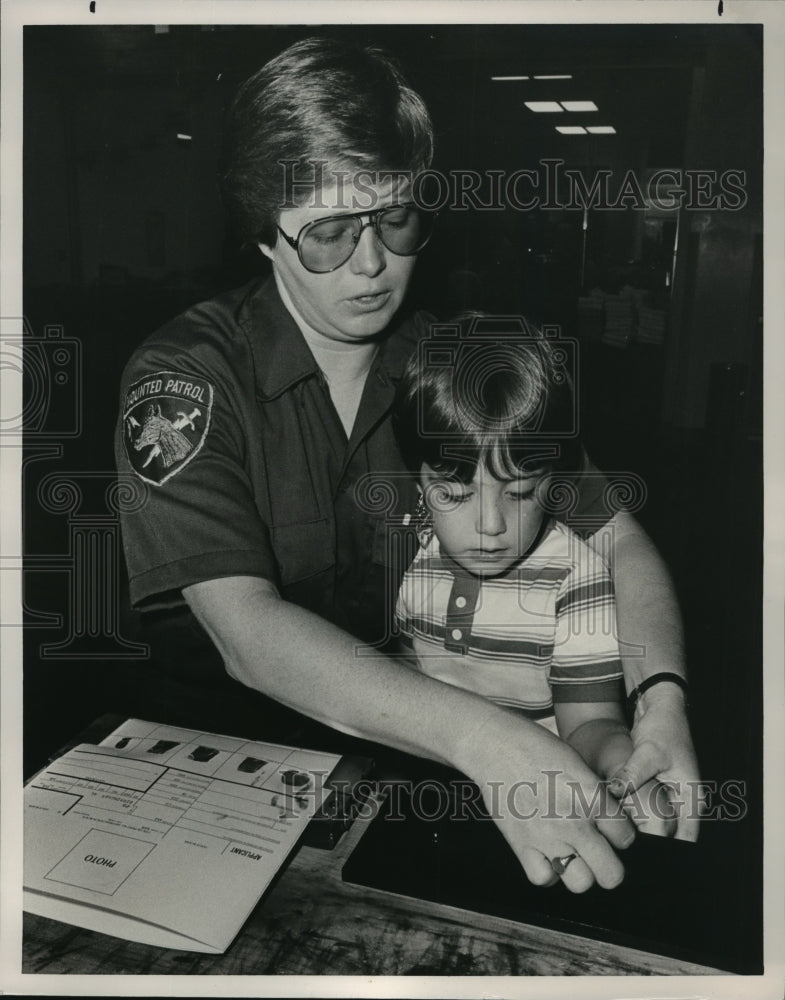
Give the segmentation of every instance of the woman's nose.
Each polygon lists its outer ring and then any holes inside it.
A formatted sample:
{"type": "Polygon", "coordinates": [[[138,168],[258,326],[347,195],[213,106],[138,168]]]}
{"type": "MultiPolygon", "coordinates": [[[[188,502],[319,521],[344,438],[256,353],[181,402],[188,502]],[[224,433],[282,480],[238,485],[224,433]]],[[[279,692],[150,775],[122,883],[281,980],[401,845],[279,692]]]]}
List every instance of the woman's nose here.
{"type": "Polygon", "coordinates": [[[352,271],[357,274],[362,274],[372,277],[384,270],[386,263],[385,250],[372,224],[366,224],[361,232],[355,249],[350,260],[352,271]]]}

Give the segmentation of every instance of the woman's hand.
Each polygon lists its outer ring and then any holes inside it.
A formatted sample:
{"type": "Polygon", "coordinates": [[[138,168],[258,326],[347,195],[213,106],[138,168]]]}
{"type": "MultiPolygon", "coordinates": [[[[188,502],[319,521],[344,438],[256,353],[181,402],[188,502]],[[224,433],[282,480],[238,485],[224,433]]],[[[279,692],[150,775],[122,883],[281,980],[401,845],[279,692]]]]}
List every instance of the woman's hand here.
{"type": "Polygon", "coordinates": [[[668,786],[670,800],[676,816],[675,838],[691,841],[697,841],[699,821],[696,796],[699,785],[698,765],[687,721],[684,697],[680,689],[674,685],[663,683],[650,688],[641,697],[631,732],[634,748],[626,763],[612,776],[610,791],[621,798],[635,788],[641,792],[652,778],[668,786]]]}
{"type": "MultiPolygon", "coordinates": [[[[685,677],[681,616],[669,572],[654,545],[634,518],[623,510],[587,541],[596,551],[609,553],[617,601],[620,647],[628,691],[651,676],[663,672],[673,672],[685,677]]],[[[670,796],[677,813],[676,838],[693,841],[698,837],[698,808],[696,804],[699,776],[697,760],[689,728],[683,692],[674,683],[655,684],[641,695],[631,731],[634,750],[624,766],[616,772],[611,791],[619,796],[654,779],[671,786],[670,796]]]]}
{"type": "Polygon", "coordinates": [[[520,861],[529,880],[536,885],[551,885],[558,879],[550,860],[576,855],[568,864],[560,878],[572,892],[583,892],[596,883],[604,888],[612,889],[623,880],[624,868],[614,849],[625,849],[634,839],[634,827],[619,804],[573,749],[541,726],[522,728],[519,719],[513,716],[503,732],[498,724],[470,734],[471,748],[460,766],[480,787],[486,807],[520,861]]]}

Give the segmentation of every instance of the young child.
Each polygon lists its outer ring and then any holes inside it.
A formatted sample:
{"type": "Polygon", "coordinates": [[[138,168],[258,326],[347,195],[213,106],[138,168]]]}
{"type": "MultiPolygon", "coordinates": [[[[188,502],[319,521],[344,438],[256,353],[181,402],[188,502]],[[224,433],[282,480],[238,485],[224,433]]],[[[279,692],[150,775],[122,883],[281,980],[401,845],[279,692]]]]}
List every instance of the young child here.
{"type": "MultiPolygon", "coordinates": [[[[481,336],[471,318],[457,322],[454,335],[442,333],[421,345],[408,366],[398,390],[393,425],[405,462],[418,478],[420,497],[415,515],[421,546],[401,585],[395,614],[401,642],[422,672],[535,718],[572,745],[601,779],[608,779],[628,759],[633,747],[625,722],[623,676],[618,647],[612,579],[602,559],[564,524],[550,515],[557,488],[550,477],[574,472],[581,467],[583,448],[575,432],[572,384],[549,341],[533,334],[481,336]]],[[[628,802],[631,818],[646,832],[670,833],[667,789],[652,781],[628,802]]]]}

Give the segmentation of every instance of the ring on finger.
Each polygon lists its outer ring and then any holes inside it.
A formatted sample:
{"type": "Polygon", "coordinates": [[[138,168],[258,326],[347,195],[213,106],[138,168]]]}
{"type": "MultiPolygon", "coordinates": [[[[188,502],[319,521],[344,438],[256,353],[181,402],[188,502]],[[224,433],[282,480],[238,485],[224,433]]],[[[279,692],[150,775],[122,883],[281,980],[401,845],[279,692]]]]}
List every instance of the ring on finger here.
{"type": "Polygon", "coordinates": [[[564,874],[568,866],[577,856],[577,854],[574,853],[556,857],[550,860],[551,866],[556,875],[560,875],[564,874]]]}

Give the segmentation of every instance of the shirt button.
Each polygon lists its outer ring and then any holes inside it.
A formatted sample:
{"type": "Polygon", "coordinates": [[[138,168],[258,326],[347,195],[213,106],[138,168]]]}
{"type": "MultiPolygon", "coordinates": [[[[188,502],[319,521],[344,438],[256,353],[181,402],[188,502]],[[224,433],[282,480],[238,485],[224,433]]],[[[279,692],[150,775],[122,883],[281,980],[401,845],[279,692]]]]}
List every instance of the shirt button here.
{"type": "Polygon", "coordinates": [[[460,640],[463,636],[463,632],[459,629],[453,629],[451,632],[451,636],[453,640],[460,640]]]}
{"type": "Polygon", "coordinates": [[[466,606],[467,602],[466,598],[463,596],[458,596],[455,601],[456,606],[459,608],[463,608],[466,606]]]}

